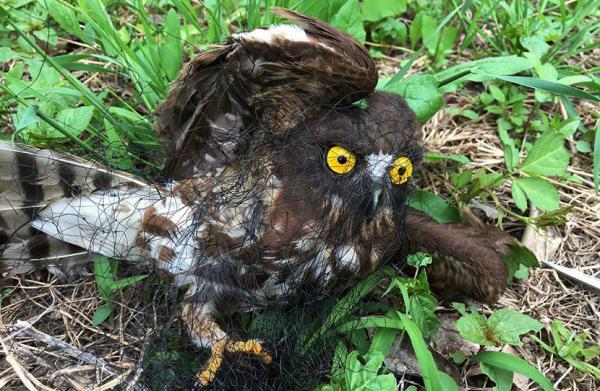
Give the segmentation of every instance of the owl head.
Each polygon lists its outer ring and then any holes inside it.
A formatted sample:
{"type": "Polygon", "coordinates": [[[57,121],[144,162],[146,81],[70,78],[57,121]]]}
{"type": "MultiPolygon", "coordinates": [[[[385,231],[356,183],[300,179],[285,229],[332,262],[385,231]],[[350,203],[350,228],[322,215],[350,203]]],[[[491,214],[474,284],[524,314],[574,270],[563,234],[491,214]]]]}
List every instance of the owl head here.
{"type": "Polygon", "coordinates": [[[280,179],[288,192],[312,200],[305,207],[312,208],[323,204],[323,214],[337,214],[339,221],[343,221],[353,233],[363,225],[372,223],[378,215],[397,220],[401,218],[412,177],[421,160],[422,150],[419,140],[421,135],[420,126],[414,113],[399,95],[375,92],[358,104],[333,107],[317,119],[300,124],[275,138],[272,143],[271,160],[275,176],[280,179]]]}

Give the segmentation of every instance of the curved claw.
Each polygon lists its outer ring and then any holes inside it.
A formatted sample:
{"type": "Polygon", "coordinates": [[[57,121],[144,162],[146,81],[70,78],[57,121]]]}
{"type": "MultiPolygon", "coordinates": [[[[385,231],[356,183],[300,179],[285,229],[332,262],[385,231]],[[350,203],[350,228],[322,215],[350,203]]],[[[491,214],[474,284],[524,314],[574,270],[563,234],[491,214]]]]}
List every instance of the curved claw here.
{"type": "Polygon", "coordinates": [[[251,339],[244,341],[234,341],[228,340],[215,342],[211,349],[211,355],[204,367],[197,375],[197,382],[199,386],[204,387],[208,386],[215,378],[218,370],[222,364],[225,353],[244,353],[253,355],[261,358],[264,364],[269,364],[273,361],[271,355],[267,353],[262,342],[255,339],[251,339]]]}

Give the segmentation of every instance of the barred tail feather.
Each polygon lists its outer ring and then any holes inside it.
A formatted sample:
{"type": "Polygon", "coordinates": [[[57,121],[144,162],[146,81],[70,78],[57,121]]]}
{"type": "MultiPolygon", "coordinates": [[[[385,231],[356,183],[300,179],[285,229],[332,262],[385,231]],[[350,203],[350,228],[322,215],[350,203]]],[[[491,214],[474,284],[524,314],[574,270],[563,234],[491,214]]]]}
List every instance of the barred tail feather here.
{"type": "Polygon", "coordinates": [[[41,150],[28,146],[0,141],[0,276],[5,277],[30,272],[39,268],[50,267],[65,270],[89,260],[88,246],[71,242],[66,243],[51,232],[41,232],[40,225],[32,224],[49,204],[64,198],[89,194],[95,191],[125,184],[136,187],[145,186],[145,182],[129,174],[112,170],[104,166],[69,155],[46,150],[41,150]]]}
{"type": "Polygon", "coordinates": [[[155,189],[151,187],[135,188],[124,186],[120,188],[97,191],[90,194],[57,201],[41,211],[35,216],[32,222],[32,227],[73,245],[85,248],[92,252],[119,259],[138,260],[142,254],[140,249],[134,245],[142,227],[143,218],[146,211],[161,200],[161,194],[155,189]]]}

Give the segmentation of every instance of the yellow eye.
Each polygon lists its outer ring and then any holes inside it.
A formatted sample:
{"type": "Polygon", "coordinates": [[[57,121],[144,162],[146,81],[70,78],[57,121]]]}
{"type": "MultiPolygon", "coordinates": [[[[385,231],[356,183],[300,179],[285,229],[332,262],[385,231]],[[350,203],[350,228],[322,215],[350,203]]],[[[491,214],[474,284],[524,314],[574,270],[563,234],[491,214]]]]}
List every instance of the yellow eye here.
{"type": "Polygon", "coordinates": [[[340,146],[332,146],[328,151],[326,157],[327,164],[332,171],[338,174],[345,174],[351,171],[355,167],[356,163],[356,156],[355,154],[340,146]]]}
{"type": "Polygon", "coordinates": [[[392,183],[397,185],[405,183],[409,179],[412,174],[412,164],[410,160],[406,157],[400,157],[394,160],[394,168],[390,169],[389,173],[392,183]]]}

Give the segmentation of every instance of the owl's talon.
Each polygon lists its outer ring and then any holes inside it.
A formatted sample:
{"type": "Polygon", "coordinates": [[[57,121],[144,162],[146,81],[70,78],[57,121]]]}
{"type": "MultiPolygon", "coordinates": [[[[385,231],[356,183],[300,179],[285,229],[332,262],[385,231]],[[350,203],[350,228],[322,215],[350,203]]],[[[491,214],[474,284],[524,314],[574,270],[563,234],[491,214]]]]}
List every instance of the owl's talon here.
{"type": "Polygon", "coordinates": [[[211,355],[208,360],[203,369],[197,373],[197,384],[201,387],[205,387],[214,381],[218,370],[223,362],[225,352],[226,353],[244,353],[253,355],[261,358],[264,364],[267,365],[272,362],[272,358],[270,354],[266,352],[263,343],[255,339],[250,339],[245,341],[218,341],[212,346],[211,355]]]}
{"type": "Polygon", "coordinates": [[[237,352],[250,354],[261,358],[264,364],[269,364],[273,361],[271,355],[266,352],[263,344],[261,341],[254,339],[250,339],[245,341],[241,341],[229,342],[226,346],[226,351],[232,353],[237,353],[237,352]]]}
{"type": "Polygon", "coordinates": [[[214,343],[211,349],[211,354],[203,369],[197,375],[197,381],[200,386],[204,387],[211,383],[215,378],[218,370],[222,364],[224,356],[226,341],[218,341],[214,343]]]}

